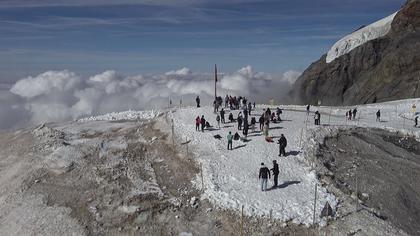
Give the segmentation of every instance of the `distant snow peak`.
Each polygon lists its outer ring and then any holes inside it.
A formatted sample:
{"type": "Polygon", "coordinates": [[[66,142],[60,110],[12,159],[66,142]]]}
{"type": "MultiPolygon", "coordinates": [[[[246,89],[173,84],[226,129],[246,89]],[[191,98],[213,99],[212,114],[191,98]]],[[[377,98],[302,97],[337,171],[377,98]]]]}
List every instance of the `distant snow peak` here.
{"type": "Polygon", "coordinates": [[[391,25],[395,16],[398,12],[393,14],[374,23],[360,29],[346,36],[335,43],[329,51],[326,58],[326,62],[329,63],[333,61],[337,58],[348,53],[357,47],[362,45],[367,42],[387,35],[391,28],[391,25]]]}

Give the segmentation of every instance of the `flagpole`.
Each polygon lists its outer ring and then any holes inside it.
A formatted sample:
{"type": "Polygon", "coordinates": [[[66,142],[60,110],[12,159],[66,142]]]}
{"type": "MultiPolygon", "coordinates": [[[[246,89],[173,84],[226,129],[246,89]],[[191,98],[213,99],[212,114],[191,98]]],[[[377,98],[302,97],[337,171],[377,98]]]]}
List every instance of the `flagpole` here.
{"type": "Polygon", "coordinates": [[[214,101],[216,101],[217,95],[217,66],[215,63],[215,94],[214,92],[215,96],[214,101]]]}

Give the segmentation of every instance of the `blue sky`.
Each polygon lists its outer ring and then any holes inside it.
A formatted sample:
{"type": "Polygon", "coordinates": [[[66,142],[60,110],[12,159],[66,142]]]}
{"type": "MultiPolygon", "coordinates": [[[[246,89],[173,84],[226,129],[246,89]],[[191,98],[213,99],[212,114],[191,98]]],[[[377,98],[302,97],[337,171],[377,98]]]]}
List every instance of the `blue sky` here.
{"type": "Polygon", "coordinates": [[[363,25],[369,24],[398,10],[404,4],[404,0],[258,0],[114,0],[68,0],[0,0],[0,82],[10,82],[31,75],[35,75],[48,70],[60,70],[67,69],[83,75],[89,75],[112,69],[128,75],[135,74],[159,73],[183,67],[189,67],[194,71],[211,72],[214,63],[218,64],[221,71],[233,71],[246,65],[252,65],[255,70],[271,73],[281,73],[288,70],[302,71],[311,63],[324,54],[335,41],[363,25]]]}

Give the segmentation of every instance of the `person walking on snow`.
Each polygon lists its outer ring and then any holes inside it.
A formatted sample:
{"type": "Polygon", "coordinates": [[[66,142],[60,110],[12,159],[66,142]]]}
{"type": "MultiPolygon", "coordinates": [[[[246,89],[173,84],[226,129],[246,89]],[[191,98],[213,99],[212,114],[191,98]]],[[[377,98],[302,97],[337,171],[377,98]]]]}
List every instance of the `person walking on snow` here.
{"type": "Polygon", "coordinates": [[[233,136],[229,130],[229,134],[227,135],[228,145],[228,150],[233,150],[232,145],[233,147],[233,136]]]}
{"type": "Polygon", "coordinates": [[[415,124],[414,127],[417,127],[418,123],[418,116],[416,116],[414,122],[415,120],[415,124]]]}
{"type": "Polygon", "coordinates": [[[306,110],[308,116],[310,112],[310,105],[307,105],[306,110]]]}
{"type": "Polygon", "coordinates": [[[284,155],[285,157],[286,155],[285,149],[287,145],[287,140],[284,135],[285,134],[281,134],[281,136],[279,140],[278,139],[279,149],[279,154],[278,156],[284,155]]]}
{"type": "Polygon", "coordinates": [[[200,126],[201,120],[199,116],[197,116],[195,121],[196,127],[196,131],[200,131],[200,126]]]}
{"type": "Polygon", "coordinates": [[[262,116],[264,115],[260,116],[259,120],[259,124],[260,130],[261,132],[263,130],[264,122],[264,116],[262,116]]]}
{"type": "Polygon", "coordinates": [[[268,137],[269,133],[269,127],[268,122],[266,122],[263,127],[263,133],[266,139],[268,137]]]}
{"type": "Polygon", "coordinates": [[[225,123],[225,110],[222,108],[220,112],[221,121],[224,125],[225,123]]]}
{"type": "Polygon", "coordinates": [[[219,113],[216,117],[217,125],[218,123],[218,127],[220,130],[220,118],[219,113]]]}
{"type": "Polygon", "coordinates": [[[238,126],[238,130],[241,130],[242,128],[242,120],[243,122],[242,118],[242,114],[240,111],[237,118],[238,126]]]}
{"type": "Polygon", "coordinates": [[[251,127],[253,134],[255,131],[256,121],[255,117],[252,117],[251,120],[251,127]]]}
{"type": "Polygon", "coordinates": [[[265,163],[261,163],[261,167],[259,171],[259,179],[261,182],[261,191],[267,191],[267,185],[268,179],[272,178],[271,177],[270,170],[263,164],[265,163]]]}
{"type": "Polygon", "coordinates": [[[244,133],[245,138],[247,138],[249,128],[248,121],[246,120],[244,120],[243,131],[243,135],[244,133]]]}
{"type": "Polygon", "coordinates": [[[204,132],[205,124],[206,126],[206,121],[204,117],[204,116],[203,114],[200,121],[201,125],[201,131],[204,132]]]}
{"type": "Polygon", "coordinates": [[[353,120],[355,120],[357,111],[357,109],[356,107],[353,111],[353,120]]]}
{"type": "Polygon", "coordinates": [[[378,122],[382,121],[380,119],[381,113],[379,109],[376,113],[376,121],[378,122]]]}
{"type": "Polygon", "coordinates": [[[250,116],[251,116],[251,112],[252,108],[251,102],[249,102],[248,105],[248,111],[250,116]]]}
{"type": "Polygon", "coordinates": [[[200,106],[200,99],[198,95],[196,98],[196,103],[198,109],[200,106]]]}
{"type": "Polygon", "coordinates": [[[274,183],[273,188],[276,188],[278,185],[278,179],[279,171],[279,167],[276,161],[277,160],[273,160],[273,168],[271,170],[273,174],[273,179],[274,183]]]}
{"type": "Polygon", "coordinates": [[[351,120],[352,118],[352,112],[351,108],[348,112],[349,116],[348,114],[348,120],[351,120]]]}
{"type": "Polygon", "coordinates": [[[228,118],[230,122],[231,123],[232,123],[234,119],[233,120],[233,115],[231,112],[228,117],[228,118]]]}

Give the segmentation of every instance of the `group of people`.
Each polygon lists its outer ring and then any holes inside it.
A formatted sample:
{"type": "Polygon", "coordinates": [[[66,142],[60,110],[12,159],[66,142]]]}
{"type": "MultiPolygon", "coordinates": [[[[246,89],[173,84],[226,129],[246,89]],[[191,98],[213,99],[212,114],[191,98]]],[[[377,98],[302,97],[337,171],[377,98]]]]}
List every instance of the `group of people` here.
{"type": "Polygon", "coordinates": [[[350,110],[346,112],[346,119],[351,120],[353,119],[354,120],[356,119],[357,109],[358,108],[354,108],[352,111],[350,108],[350,110]]]}
{"type": "Polygon", "coordinates": [[[267,190],[268,179],[271,179],[271,172],[273,175],[273,183],[274,181],[272,188],[274,188],[278,187],[278,186],[279,167],[276,160],[273,160],[273,167],[270,169],[267,168],[264,163],[261,163],[261,166],[259,172],[259,179],[261,182],[261,191],[267,191],[268,189],[267,190]]]}

